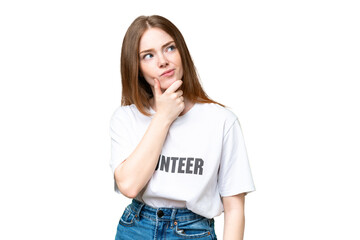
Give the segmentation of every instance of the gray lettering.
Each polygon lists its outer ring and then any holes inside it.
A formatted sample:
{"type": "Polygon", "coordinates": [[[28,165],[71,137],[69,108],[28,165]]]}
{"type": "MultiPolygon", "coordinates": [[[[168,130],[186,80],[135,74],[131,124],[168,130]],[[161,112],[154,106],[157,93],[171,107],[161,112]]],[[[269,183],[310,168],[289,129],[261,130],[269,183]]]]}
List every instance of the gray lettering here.
{"type": "Polygon", "coordinates": [[[167,157],[163,155],[160,155],[156,166],[155,171],[158,170],[169,172],[170,170],[170,162],[171,164],[171,173],[179,173],[194,174],[203,175],[203,172],[204,160],[200,158],[196,158],[190,157],[186,158],[182,157],[167,157]],[[178,161],[178,166],[177,164],[178,161]]]}
{"type": "Polygon", "coordinates": [[[165,156],[159,155],[159,157],[157,165],[155,169],[155,171],[158,170],[159,164],[161,157],[165,158],[163,157],[165,156]]]}
{"type": "Polygon", "coordinates": [[[176,157],[171,157],[172,163],[172,168],[171,172],[174,173],[175,173],[176,161],[180,158],[176,157]]]}
{"type": "Polygon", "coordinates": [[[194,158],[187,158],[186,171],[187,175],[188,174],[194,173],[192,171],[192,169],[190,169],[193,165],[192,161],[194,161],[194,158]]]}
{"type": "Polygon", "coordinates": [[[195,165],[194,174],[197,174],[202,175],[203,173],[203,167],[204,161],[200,158],[196,158],[195,161],[195,165]]]}
{"type": "Polygon", "coordinates": [[[164,170],[165,167],[165,171],[168,172],[169,170],[170,161],[170,157],[167,157],[165,162],[165,157],[163,156],[160,167],[160,170],[164,170]]]}
{"type": "Polygon", "coordinates": [[[185,165],[184,160],[186,160],[186,158],[180,158],[179,160],[178,173],[184,173],[184,170],[182,169],[184,165],[185,165]]]}

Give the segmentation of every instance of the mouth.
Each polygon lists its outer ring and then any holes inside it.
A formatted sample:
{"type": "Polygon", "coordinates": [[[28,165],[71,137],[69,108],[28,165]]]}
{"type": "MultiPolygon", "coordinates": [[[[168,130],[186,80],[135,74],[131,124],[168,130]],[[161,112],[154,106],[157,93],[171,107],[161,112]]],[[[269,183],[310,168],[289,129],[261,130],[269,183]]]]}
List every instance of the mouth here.
{"type": "Polygon", "coordinates": [[[175,69],[171,69],[171,70],[166,71],[161,74],[160,76],[163,77],[168,77],[173,75],[175,71],[175,69]]]}

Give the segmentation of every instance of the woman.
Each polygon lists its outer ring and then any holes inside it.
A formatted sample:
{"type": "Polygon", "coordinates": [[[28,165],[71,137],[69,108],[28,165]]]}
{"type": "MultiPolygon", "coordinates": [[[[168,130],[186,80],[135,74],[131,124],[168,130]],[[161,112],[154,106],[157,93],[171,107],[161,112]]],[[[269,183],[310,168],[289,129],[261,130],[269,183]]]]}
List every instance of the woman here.
{"type": "Polygon", "coordinates": [[[224,239],[242,239],[244,230],[244,198],[247,193],[255,190],[241,129],[236,115],[222,105],[210,99],[202,89],[196,70],[182,35],[178,29],[168,20],[160,16],[154,15],[149,17],[140,16],[129,26],[123,41],[121,56],[122,98],[121,106],[117,108],[111,119],[110,128],[112,155],[110,165],[113,171],[115,190],[132,199],[132,203],[127,206],[120,219],[117,230],[116,239],[184,239],[188,238],[217,239],[214,229],[214,217],[220,215],[224,210],[224,239]]]}

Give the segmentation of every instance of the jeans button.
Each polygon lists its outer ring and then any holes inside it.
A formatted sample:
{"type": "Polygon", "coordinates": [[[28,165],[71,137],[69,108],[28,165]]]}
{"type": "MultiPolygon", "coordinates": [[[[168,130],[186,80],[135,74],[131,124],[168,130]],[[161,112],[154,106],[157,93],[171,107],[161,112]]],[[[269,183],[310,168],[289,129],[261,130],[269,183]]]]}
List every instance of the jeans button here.
{"type": "Polygon", "coordinates": [[[157,215],[160,219],[163,215],[164,217],[164,212],[161,210],[160,209],[157,213],[157,215]]]}

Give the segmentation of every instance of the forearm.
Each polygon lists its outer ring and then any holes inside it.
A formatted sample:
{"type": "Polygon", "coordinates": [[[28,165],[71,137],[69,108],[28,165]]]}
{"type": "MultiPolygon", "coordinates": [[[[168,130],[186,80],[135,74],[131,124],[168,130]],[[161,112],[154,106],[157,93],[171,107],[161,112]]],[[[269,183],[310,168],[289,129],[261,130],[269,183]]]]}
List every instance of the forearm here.
{"type": "Polygon", "coordinates": [[[246,193],[243,193],[228,197],[222,197],[224,207],[224,240],[244,240],[245,218],[244,210],[245,208],[245,197],[246,193]]]}
{"type": "Polygon", "coordinates": [[[224,235],[223,239],[226,240],[243,240],[244,235],[245,219],[244,212],[240,209],[235,209],[228,212],[225,212],[224,217],[224,235]]]}
{"type": "Polygon", "coordinates": [[[115,177],[116,183],[120,191],[126,196],[133,199],[144,187],[152,176],[157,164],[159,156],[171,124],[167,119],[155,114],[143,137],[135,149],[125,161],[115,169],[115,177]]]}

